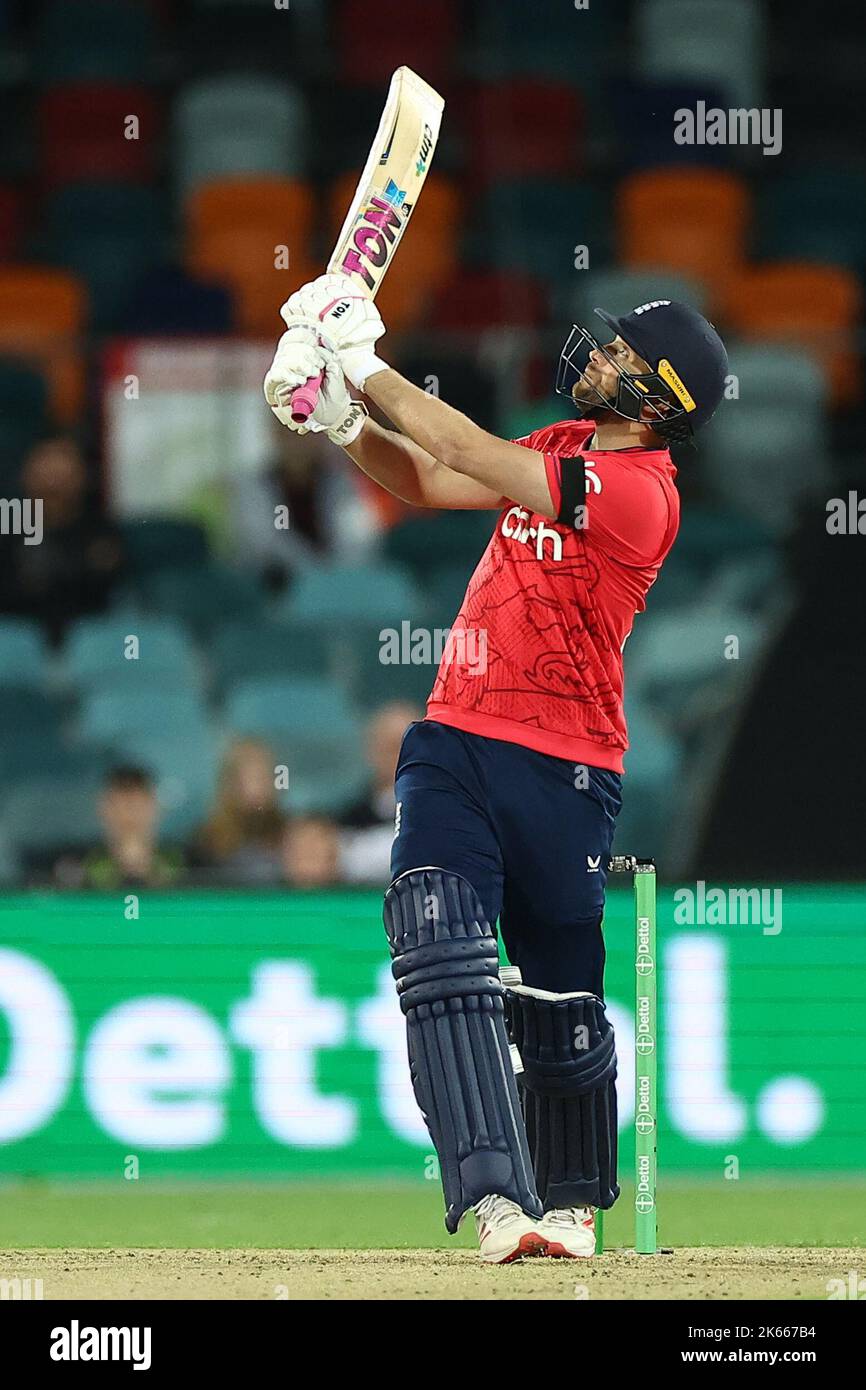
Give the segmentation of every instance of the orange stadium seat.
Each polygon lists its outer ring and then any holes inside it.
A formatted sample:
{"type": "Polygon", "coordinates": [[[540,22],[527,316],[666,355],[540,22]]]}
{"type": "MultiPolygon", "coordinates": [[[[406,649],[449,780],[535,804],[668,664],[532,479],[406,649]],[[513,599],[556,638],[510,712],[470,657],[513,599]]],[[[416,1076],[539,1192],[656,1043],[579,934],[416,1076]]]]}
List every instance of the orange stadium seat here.
{"type": "Polygon", "coordinates": [[[40,172],[44,184],[51,185],[95,178],[117,180],[150,180],[155,172],[155,150],[159,132],[159,108],[154,95],[144,86],[81,83],[49,89],[41,98],[39,110],[40,149],[40,172]],[[130,116],[138,118],[137,138],[127,137],[127,121],[130,116]]]}
{"type": "MultiPolygon", "coordinates": [[[[377,297],[377,302],[387,327],[394,332],[407,330],[419,322],[432,297],[454,270],[458,258],[459,196],[453,183],[440,175],[431,174],[425,182],[423,193],[395,257],[377,297]]],[[[328,206],[328,247],[335,242],[351,202],[357,182],[357,172],[349,172],[337,179],[331,189],[328,206]]]]}
{"type": "Polygon", "coordinates": [[[226,284],[234,294],[237,327],[241,332],[272,337],[279,327],[278,308],[291,291],[321,271],[310,252],[315,206],[311,190],[304,183],[270,177],[253,179],[229,178],[208,183],[194,192],[187,203],[187,231],[186,260],[189,271],[226,284]],[[287,246],[290,260],[286,268],[275,267],[276,247],[287,246]]]}
{"type": "Polygon", "coordinates": [[[79,278],[57,269],[23,264],[0,267],[0,350],[27,361],[43,372],[48,383],[52,413],[61,424],[71,425],[79,418],[84,396],[84,365],[80,340],[87,320],[87,292],[79,278]]]}
{"type": "Polygon", "coordinates": [[[511,177],[575,176],[583,165],[582,140],[585,114],[582,96],[571,84],[521,78],[512,80],[481,85],[470,94],[464,125],[471,134],[472,173],[475,183],[484,184],[511,177]]]}
{"type": "Polygon", "coordinates": [[[375,84],[386,83],[397,66],[407,65],[415,69],[432,85],[444,84],[452,69],[454,58],[460,47],[460,20],[456,0],[426,0],[422,6],[407,5],[406,0],[379,0],[372,5],[366,0],[341,0],[335,19],[340,82],[375,84]]]}
{"type": "Polygon", "coordinates": [[[726,283],[743,265],[751,210],[748,188],[744,180],[731,172],[705,168],[674,168],[636,172],[620,184],[617,199],[617,234],[620,258],[624,266],[672,269],[708,283],[716,307],[723,302],[726,283]]]}
{"type": "Polygon", "coordinates": [[[845,268],[808,262],[788,261],[747,267],[731,282],[725,305],[726,322],[744,337],[776,340],[807,348],[823,366],[835,405],[852,405],[862,398],[862,383],[856,335],[863,304],[861,283],[855,273],[845,268]]]}

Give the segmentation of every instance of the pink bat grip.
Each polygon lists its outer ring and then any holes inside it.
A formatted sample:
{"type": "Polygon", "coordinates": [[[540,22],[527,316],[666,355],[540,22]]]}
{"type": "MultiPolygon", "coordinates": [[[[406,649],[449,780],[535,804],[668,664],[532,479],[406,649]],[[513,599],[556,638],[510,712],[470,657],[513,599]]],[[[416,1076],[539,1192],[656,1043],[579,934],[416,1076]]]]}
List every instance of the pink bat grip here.
{"type": "Polygon", "coordinates": [[[320,372],[306,381],[303,385],[295,389],[291,398],[291,414],[293,422],[299,424],[304,423],[314,411],[324,373],[320,372]]]}

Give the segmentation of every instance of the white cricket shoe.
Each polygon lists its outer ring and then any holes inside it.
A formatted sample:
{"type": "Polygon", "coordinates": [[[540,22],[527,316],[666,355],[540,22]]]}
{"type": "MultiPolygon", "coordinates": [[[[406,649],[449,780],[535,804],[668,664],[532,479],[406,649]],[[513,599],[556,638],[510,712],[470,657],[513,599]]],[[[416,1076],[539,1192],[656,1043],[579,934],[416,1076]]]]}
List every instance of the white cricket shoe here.
{"type": "Polygon", "coordinates": [[[542,1221],[526,1214],[518,1204],[498,1194],[491,1194],[481,1199],[473,1208],[475,1216],[481,1257],[485,1262],[503,1264],[528,1256],[544,1255],[546,1246],[546,1239],[541,1233],[542,1221]]]}
{"type": "Polygon", "coordinates": [[[594,1209],[588,1206],[550,1209],[537,1227],[544,1239],[546,1256],[554,1258],[586,1258],[594,1255],[596,1243],[594,1209]]]}

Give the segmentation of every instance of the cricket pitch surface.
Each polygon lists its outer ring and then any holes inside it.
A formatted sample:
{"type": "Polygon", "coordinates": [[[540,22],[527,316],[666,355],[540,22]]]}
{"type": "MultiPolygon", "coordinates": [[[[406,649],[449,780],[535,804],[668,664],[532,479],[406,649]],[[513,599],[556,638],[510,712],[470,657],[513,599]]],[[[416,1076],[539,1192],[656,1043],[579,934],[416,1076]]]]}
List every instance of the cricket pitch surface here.
{"type": "Polygon", "coordinates": [[[44,1299],[243,1300],[624,1300],[827,1300],[832,1280],[847,1281],[849,1271],[862,1265],[863,1249],[755,1247],[683,1248],[651,1257],[614,1249],[590,1260],[529,1259],[504,1267],[482,1265],[475,1251],[423,1249],[340,1250],[95,1248],[4,1250],[4,1259],[22,1278],[41,1279],[44,1299]]]}

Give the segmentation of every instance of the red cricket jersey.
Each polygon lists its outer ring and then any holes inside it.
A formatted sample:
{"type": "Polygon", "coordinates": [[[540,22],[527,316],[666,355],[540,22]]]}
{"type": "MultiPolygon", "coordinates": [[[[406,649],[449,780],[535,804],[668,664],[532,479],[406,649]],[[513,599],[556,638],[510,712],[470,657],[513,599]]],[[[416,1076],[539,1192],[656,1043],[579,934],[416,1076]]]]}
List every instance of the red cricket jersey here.
{"type": "Polygon", "coordinates": [[[571,459],[580,457],[587,479],[585,507],[577,526],[564,525],[515,504],[500,512],[493,535],[471,579],[442,660],[427,707],[427,718],[474,733],[522,745],[578,763],[621,772],[628,741],[623,706],[622,648],[677,533],[680,513],[675,469],[667,449],[584,450],[595,429],[594,422],[570,420],[544,427],[514,442],[543,453],[554,508],[559,513],[563,481],[571,459]]]}

